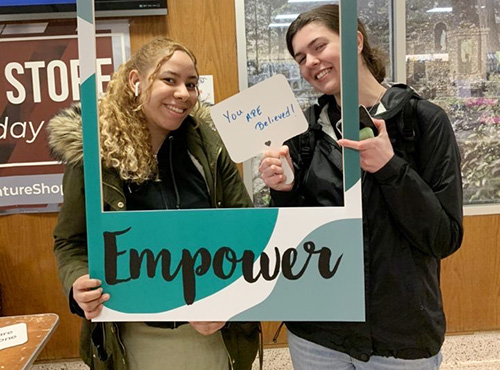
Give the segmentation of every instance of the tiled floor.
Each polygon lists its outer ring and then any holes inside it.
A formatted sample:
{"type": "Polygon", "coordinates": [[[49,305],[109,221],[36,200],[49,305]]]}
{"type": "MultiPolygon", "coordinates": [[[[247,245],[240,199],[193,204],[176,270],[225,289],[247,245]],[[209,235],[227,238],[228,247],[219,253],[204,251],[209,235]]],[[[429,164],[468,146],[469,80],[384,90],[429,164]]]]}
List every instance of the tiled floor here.
{"type": "MultiPolygon", "coordinates": [[[[500,370],[500,332],[493,332],[468,335],[447,336],[442,350],[444,359],[440,370],[500,370]]],[[[264,370],[292,370],[288,349],[271,349],[265,350],[264,359],[264,370]]],[[[79,361],[38,364],[33,366],[32,370],[88,370],[88,368],[79,361]]],[[[258,369],[257,364],[254,364],[253,369],[258,369]]]]}

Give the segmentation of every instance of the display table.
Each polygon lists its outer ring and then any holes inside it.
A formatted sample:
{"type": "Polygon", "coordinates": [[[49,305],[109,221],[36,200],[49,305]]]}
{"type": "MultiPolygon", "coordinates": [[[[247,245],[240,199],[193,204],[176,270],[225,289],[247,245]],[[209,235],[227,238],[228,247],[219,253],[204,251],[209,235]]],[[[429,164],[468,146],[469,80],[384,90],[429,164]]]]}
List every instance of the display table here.
{"type": "Polygon", "coordinates": [[[0,329],[9,326],[22,323],[26,323],[28,339],[27,342],[13,347],[5,348],[0,350],[0,370],[17,370],[28,369],[33,363],[48,341],[58,324],[59,319],[58,315],[51,313],[46,314],[38,314],[19,316],[12,316],[0,317],[0,329]]]}

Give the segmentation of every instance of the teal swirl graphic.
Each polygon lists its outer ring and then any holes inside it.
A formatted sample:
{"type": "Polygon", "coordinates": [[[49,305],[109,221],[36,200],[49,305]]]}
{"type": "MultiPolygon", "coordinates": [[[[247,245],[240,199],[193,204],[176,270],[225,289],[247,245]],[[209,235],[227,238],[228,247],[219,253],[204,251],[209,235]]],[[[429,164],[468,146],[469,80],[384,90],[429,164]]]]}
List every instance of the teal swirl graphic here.
{"type": "Polygon", "coordinates": [[[298,320],[317,321],[364,321],[364,284],[363,251],[360,230],[362,226],[361,219],[346,219],[327,223],[317,228],[299,243],[297,247],[299,257],[296,263],[297,269],[301,268],[307,255],[303,249],[304,244],[310,242],[314,243],[317,249],[328,247],[332,253],[330,266],[332,270],[335,264],[340,260],[334,276],[328,279],[323,278],[319,272],[317,258],[310,261],[309,265],[303,276],[297,280],[289,280],[280,276],[270,296],[259,304],[235,316],[230,320],[239,321],[251,320],[258,317],[262,320],[275,321],[294,321],[298,320]]]}
{"type": "Polygon", "coordinates": [[[265,248],[272,234],[277,219],[278,209],[221,209],[214,210],[144,212],[112,212],[103,216],[113,216],[106,220],[106,230],[100,250],[94,247],[93,258],[102,262],[95,264],[97,276],[106,276],[103,282],[104,291],[110,293],[112,299],[105,305],[114,310],[126,313],[154,313],[163,312],[189,304],[186,293],[193,294],[194,302],[209,296],[228,286],[242,276],[242,257],[245,251],[252,251],[247,256],[255,256],[252,260],[252,264],[265,248]]]}

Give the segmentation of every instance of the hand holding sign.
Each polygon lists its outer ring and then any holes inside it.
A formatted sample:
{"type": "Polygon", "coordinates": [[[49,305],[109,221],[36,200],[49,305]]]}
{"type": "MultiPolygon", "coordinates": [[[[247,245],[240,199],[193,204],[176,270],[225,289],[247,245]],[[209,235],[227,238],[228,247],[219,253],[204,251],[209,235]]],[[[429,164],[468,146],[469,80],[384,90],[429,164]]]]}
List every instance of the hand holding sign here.
{"type": "MultiPolygon", "coordinates": [[[[285,141],[307,130],[308,124],[296,99],[284,75],[276,75],[212,107],[211,116],[233,161],[240,163],[257,155],[269,150],[278,151],[285,141]]],[[[281,158],[283,170],[289,184],[293,180],[293,172],[285,158],[281,158]]]]}

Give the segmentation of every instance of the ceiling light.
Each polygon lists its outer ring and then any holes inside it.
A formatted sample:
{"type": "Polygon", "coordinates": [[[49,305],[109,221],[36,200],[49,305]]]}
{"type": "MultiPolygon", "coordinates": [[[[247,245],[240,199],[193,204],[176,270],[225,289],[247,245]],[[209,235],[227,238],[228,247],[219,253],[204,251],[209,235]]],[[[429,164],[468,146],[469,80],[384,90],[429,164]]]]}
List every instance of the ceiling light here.
{"type": "Polygon", "coordinates": [[[285,28],[289,27],[291,23],[272,23],[267,27],[272,28],[285,28]]]}
{"type": "Polygon", "coordinates": [[[288,0],[288,3],[301,3],[318,2],[325,2],[334,3],[338,3],[338,0],[337,1],[327,0],[288,0]]]}
{"type": "Polygon", "coordinates": [[[437,7],[427,10],[428,13],[433,13],[448,12],[452,12],[452,7],[437,7]]]}
{"type": "Polygon", "coordinates": [[[280,14],[275,17],[276,20],[285,19],[289,19],[293,20],[297,18],[300,15],[298,14],[280,14]]]}

